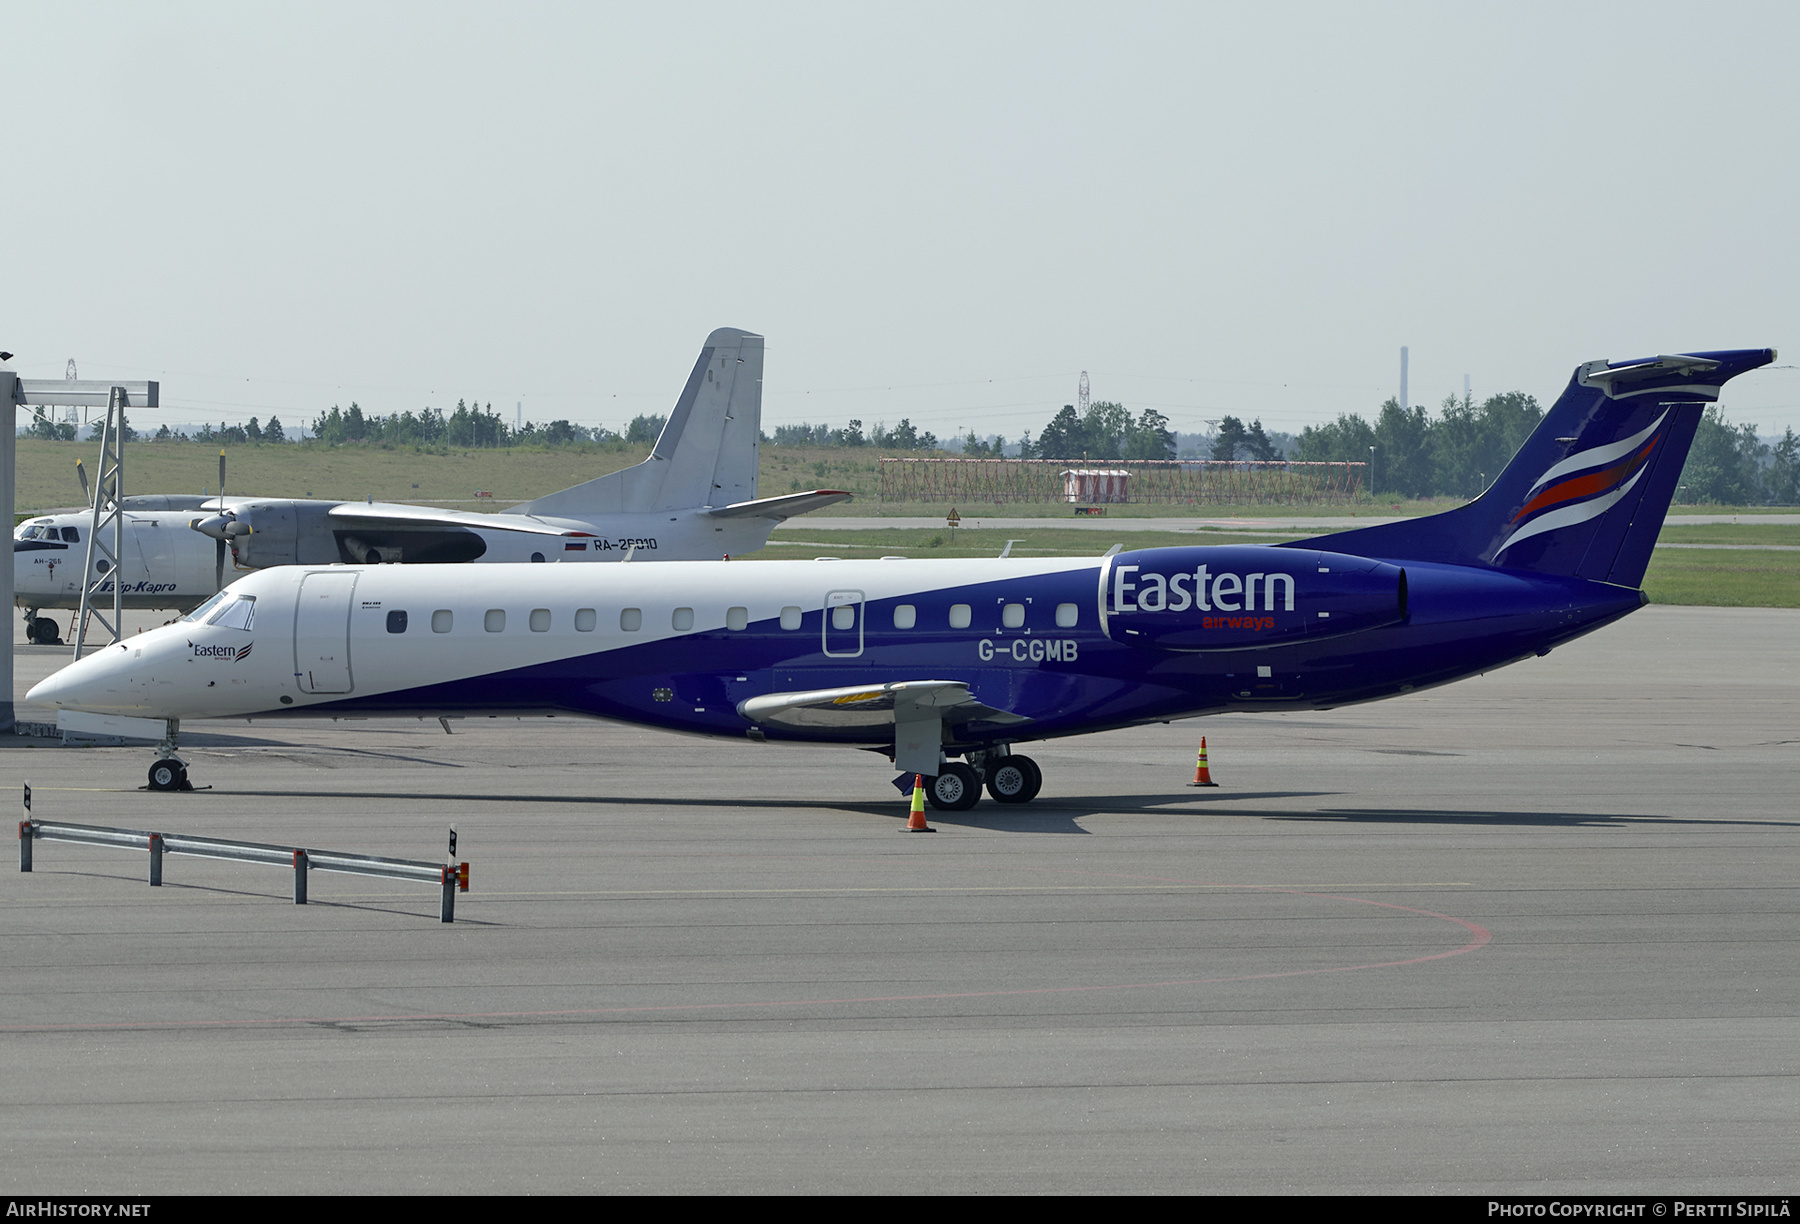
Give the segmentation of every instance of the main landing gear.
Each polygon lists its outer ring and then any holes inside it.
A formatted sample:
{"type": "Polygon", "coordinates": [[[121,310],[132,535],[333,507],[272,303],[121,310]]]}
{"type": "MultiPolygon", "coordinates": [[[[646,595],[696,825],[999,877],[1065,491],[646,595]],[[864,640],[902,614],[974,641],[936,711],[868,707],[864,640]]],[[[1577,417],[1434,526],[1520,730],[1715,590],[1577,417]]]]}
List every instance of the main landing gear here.
{"type": "Polygon", "coordinates": [[[987,792],[997,802],[1008,804],[1024,804],[1035,798],[1042,786],[1042,771],[1030,758],[1014,754],[970,753],[972,764],[951,761],[941,766],[938,774],[927,782],[926,796],[933,808],[943,811],[965,811],[974,807],[979,800],[984,781],[987,792]]]}

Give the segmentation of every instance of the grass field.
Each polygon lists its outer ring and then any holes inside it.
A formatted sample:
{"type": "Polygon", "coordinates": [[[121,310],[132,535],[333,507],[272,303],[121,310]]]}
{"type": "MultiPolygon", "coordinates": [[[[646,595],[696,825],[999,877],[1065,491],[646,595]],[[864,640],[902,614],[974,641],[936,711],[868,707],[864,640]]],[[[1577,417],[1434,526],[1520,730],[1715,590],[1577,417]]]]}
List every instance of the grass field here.
{"type": "Polygon", "coordinates": [[[1777,551],[1683,550],[1658,549],[1652,558],[1643,585],[1653,603],[1714,606],[1800,607],[1800,552],[1777,551]]]}

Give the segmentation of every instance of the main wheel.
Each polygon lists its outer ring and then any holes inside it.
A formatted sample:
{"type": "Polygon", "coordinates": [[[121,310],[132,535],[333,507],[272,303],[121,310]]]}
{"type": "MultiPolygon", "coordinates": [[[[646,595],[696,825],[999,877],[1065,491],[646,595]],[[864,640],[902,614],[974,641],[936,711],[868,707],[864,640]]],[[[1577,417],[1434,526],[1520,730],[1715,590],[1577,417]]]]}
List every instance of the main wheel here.
{"type": "Polygon", "coordinates": [[[158,791],[172,791],[181,789],[187,775],[186,766],[178,760],[170,758],[156,761],[150,768],[148,778],[150,789],[158,791]]]}
{"type": "Polygon", "coordinates": [[[970,766],[959,762],[943,765],[938,775],[927,784],[927,796],[933,808],[948,811],[963,811],[974,807],[979,799],[981,787],[980,779],[970,766]]]}
{"type": "Polygon", "coordinates": [[[1001,759],[988,770],[986,784],[989,795],[998,802],[1013,804],[1027,803],[1036,797],[1042,785],[1042,772],[1033,760],[1028,757],[1013,755],[1001,759]]]}

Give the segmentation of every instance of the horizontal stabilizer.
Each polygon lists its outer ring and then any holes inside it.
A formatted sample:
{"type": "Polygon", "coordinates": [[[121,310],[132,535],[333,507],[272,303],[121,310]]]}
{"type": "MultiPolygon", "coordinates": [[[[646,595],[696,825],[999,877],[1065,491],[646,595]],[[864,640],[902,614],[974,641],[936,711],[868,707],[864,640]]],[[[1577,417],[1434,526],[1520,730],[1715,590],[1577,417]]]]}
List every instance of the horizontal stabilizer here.
{"type": "Polygon", "coordinates": [[[891,726],[896,720],[896,706],[907,705],[920,710],[934,710],[948,726],[978,721],[1012,724],[1030,722],[1028,718],[990,707],[972,696],[966,683],[956,681],[926,680],[773,694],[746,699],[737,706],[740,715],[759,724],[790,729],[824,729],[843,730],[891,726]]]}
{"type": "Polygon", "coordinates": [[[709,517],[720,518],[764,517],[780,521],[837,503],[852,500],[853,495],[847,492],[831,490],[816,490],[741,502],[708,511],[709,517]]]}

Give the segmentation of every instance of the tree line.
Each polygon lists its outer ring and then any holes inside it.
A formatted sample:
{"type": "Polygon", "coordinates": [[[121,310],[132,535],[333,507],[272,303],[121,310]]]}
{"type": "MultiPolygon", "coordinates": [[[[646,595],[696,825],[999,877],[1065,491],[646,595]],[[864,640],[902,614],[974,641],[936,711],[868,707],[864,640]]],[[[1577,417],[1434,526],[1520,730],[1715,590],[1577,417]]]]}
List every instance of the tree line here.
{"type": "Polygon", "coordinates": [[[853,419],[843,429],[805,423],[777,426],[772,438],[765,434],[765,439],[775,446],[865,448],[916,451],[930,451],[939,449],[939,441],[933,433],[920,431],[906,418],[902,418],[898,425],[891,429],[879,421],[865,436],[863,420],[853,419]]]}
{"type": "MultiPolygon", "coordinates": [[[[1532,396],[1512,391],[1476,403],[1469,397],[1447,397],[1434,417],[1420,405],[1403,410],[1395,399],[1386,400],[1372,423],[1357,414],[1341,414],[1333,423],[1305,428],[1298,438],[1293,458],[1304,460],[1346,460],[1372,463],[1364,485],[1380,497],[1475,497],[1493,481],[1543,419],[1544,411],[1532,396]]],[[[1773,444],[1762,441],[1754,424],[1732,424],[1715,404],[1705,409],[1681,477],[1677,497],[1680,502],[1735,505],[1800,503],[1800,439],[1790,427],[1773,444]]]]}
{"type": "MultiPolygon", "coordinates": [[[[1259,422],[1224,416],[1211,438],[1209,458],[1220,460],[1368,462],[1365,487],[1382,497],[1473,497],[1491,483],[1545,416],[1533,396],[1510,391],[1476,403],[1470,396],[1445,398],[1436,414],[1387,399],[1371,421],[1356,413],[1343,413],[1330,423],[1304,428],[1287,453],[1259,422]]],[[[491,407],[459,400],[455,410],[365,414],[357,403],[317,414],[308,439],[322,444],[478,448],[609,443],[621,447],[653,444],[667,420],[662,414],[639,414],[620,433],[561,420],[512,427],[491,407]]],[[[1800,436],[1790,427],[1774,442],[1764,442],[1753,424],[1731,423],[1715,405],[1706,408],[1684,468],[1677,497],[1681,502],[1735,505],[1800,504],[1800,436]]],[[[1121,403],[1096,400],[1084,414],[1065,404],[1033,441],[1028,430],[1020,436],[1020,457],[1067,461],[1174,460],[1177,443],[1166,416],[1148,407],[1134,418],[1121,403]]],[[[891,450],[932,451],[941,448],[937,437],[903,418],[892,430],[880,422],[865,434],[861,419],[843,428],[808,424],[778,426],[766,441],[778,446],[868,447],[891,450]]],[[[145,441],[189,440],[221,445],[289,442],[278,416],[263,423],[204,425],[188,434],[163,425],[145,441]]],[[[49,440],[75,440],[76,425],[34,414],[24,436],[49,440]]],[[[1007,443],[997,434],[983,441],[973,430],[958,442],[967,457],[1000,457],[1007,443]]],[[[125,420],[125,442],[143,437],[125,420]]],[[[102,423],[92,422],[88,440],[98,441],[102,423]]]]}

